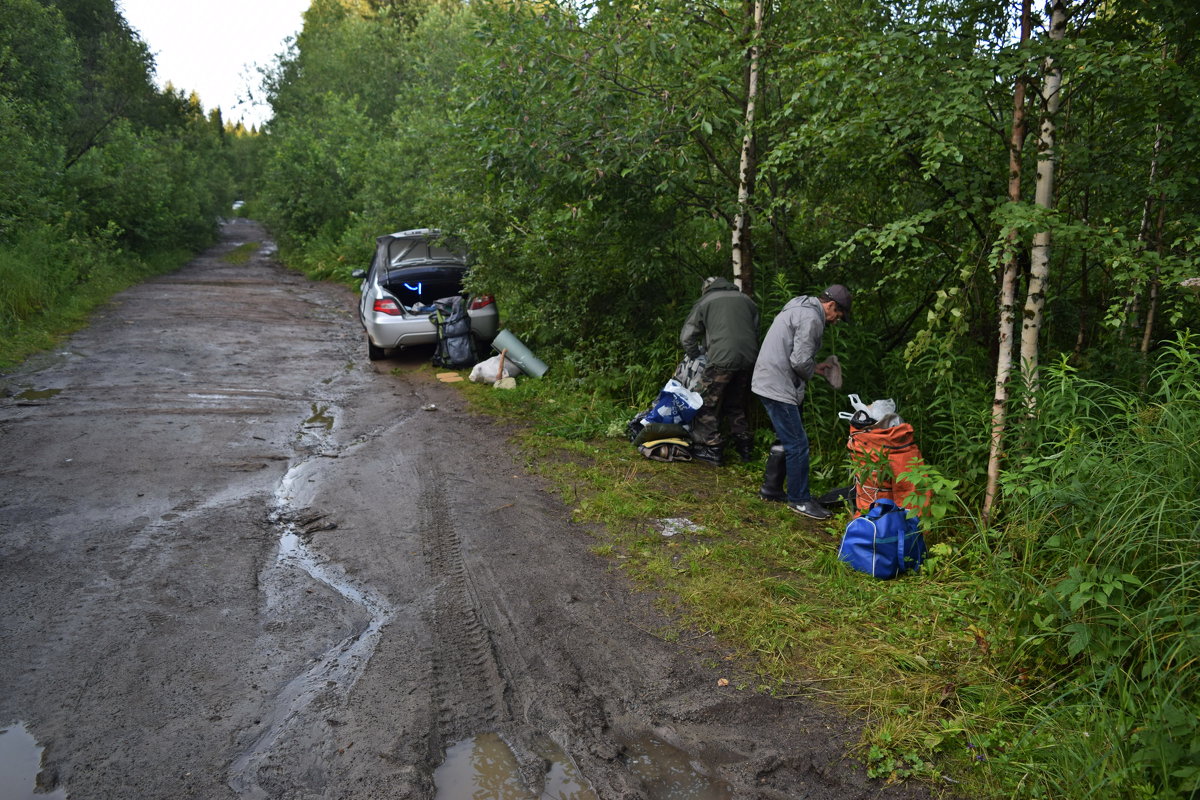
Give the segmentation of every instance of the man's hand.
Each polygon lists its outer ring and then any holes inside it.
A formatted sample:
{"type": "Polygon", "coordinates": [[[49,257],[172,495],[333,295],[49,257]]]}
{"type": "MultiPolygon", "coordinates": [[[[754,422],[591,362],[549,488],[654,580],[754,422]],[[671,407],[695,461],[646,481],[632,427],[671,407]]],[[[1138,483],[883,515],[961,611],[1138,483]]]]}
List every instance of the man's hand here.
{"type": "Polygon", "coordinates": [[[825,360],[815,365],[814,369],[814,373],[821,376],[835,389],[840,389],[843,383],[841,365],[836,355],[831,355],[825,360]]]}

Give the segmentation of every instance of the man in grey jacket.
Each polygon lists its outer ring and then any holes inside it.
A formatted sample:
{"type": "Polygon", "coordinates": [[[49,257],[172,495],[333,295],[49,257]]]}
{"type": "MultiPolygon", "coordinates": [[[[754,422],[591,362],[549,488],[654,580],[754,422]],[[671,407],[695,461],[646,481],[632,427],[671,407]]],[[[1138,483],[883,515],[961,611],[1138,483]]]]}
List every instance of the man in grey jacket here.
{"type": "MultiPolygon", "coordinates": [[[[816,361],[826,324],[850,318],[851,295],[845,286],[835,283],[817,297],[799,296],[789,301],[775,318],[763,341],[753,372],[752,392],[760,397],[783,449],[783,456],[786,467],[786,500],[789,509],[814,519],[825,520],[833,515],[812,499],[809,486],[809,443],[800,411],[808,383],[814,374],[823,374],[828,367],[816,361]]],[[[771,497],[764,492],[765,499],[783,499],[771,497]]]]}
{"type": "Polygon", "coordinates": [[[707,361],[697,389],[704,402],[692,423],[693,459],[720,466],[723,456],[723,443],[720,430],[722,416],[726,419],[735,450],[745,462],[751,458],[752,442],[746,411],[751,373],[758,351],[758,309],[753,300],[725,278],[711,277],[703,280],[701,297],[696,301],[680,333],[680,343],[689,357],[696,358],[703,350],[707,361]]]}

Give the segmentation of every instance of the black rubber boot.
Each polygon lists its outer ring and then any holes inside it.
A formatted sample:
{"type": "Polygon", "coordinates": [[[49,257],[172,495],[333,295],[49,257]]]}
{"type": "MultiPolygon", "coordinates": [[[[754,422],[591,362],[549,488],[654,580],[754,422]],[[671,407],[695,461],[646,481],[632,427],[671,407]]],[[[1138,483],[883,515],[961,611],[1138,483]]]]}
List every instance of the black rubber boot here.
{"type": "Polygon", "coordinates": [[[784,450],[781,444],[777,443],[772,445],[767,458],[763,483],[759,493],[762,499],[772,501],[784,501],[786,497],[784,486],[786,475],[786,466],[784,450]]]}

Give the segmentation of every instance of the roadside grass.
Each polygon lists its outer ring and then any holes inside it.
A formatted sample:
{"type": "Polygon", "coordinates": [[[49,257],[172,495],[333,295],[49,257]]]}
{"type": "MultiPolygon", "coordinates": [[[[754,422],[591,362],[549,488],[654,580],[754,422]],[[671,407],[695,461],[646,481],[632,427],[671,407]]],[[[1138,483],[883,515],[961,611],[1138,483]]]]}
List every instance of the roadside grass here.
{"type": "Polygon", "coordinates": [[[523,382],[508,392],[469,382],[462,387],[475,410],[516,423],[527,467],[552,483],[579,523],[598,523],[595,551],[614,559],[638,586],[657,592],[662,605],[684,629],[713,633],[752,665],[754,688],[780,696],[804,696],[860,715],[867,727],[858,754],[872,777],[895,780],[914,776],[965,794],[997,796],[987,772],[975,768],[987,748],[972,737],[1012,716],[1011,703],[1021,701],[1024,693],[1006,679],[981,621],[973,612],[981,602],[976,583],[959,554],[957,527],[971,521],[949,517],[925,533],[932,553],[920,573],[892,581],[878,581],[854,571],[836,558],[848,511],[823,524],[798,517],[782,505],[758,498],[763,460],[717,468],[699,463],[661,463],[642,458],[624,436],[624,424],[638,410],[572,394],[572,389],[545,379],[523,382]],[[684,519],[698,527],[664,536],[664,520],[684,519]]]}
{"type": "MultiPolygon", "coordinates": [[[[1200,614],[1200,498],[1200,352],[1195,335],[1186,331],[1162,346],[1146,389],[1138,393],[1079,376],[1066,361],[1045,366],[1038,415],[1022,422],[1004,478],[1004,518],[983,526],[958,499],[955,481],[935,472],[913,478],[934,490],[934,501],[922,523],[931,554],[918,574],[879,582],[842,565],[835,556],[847,515],[819,524],[756,497],[764,463],[716,468],[697,463],[663,464],[643,459],[625,438],[625,424],[639,410],[583,391],[579,382],[552,374],[505,392],[470,383],[463,387],[475,409],[516,423],[529,468],[552,482],[580,522],[597,523],[597,550],[615,559],[637,585],[655,592],[682,630],[713,633],[746,660],[758,691],[812,698],[858,714],[866,725],[858,753],[870,776],[886,780],[917,778],[958,797],[1046,800],[1179,800],[1200,796],[1200,614]],[[668,536],[663,521],[677,517],[696,525],[668,536]]],[[[822,489],[844,457],[826,445],[822,489]]]]}
{"type": "Polygon", "coordinates": [[[248,262],[251,257],[261,248],[262,243],[257,241],[250,241],[239,245],[222,256],[223,260],[234,265],[242,265],[248,262]]]}
{"type": "Polygon", "coordinates": [[[170,272],[194,256],[190,251],[179,250],[143,257],[124,250],[110,249],[101,242],[90,252],[72,252],[58,243],[19,242],[16,246],[0,249],[0,369],[15,366],[33,354],[53,349],[68,335],[85,326],[94,310],[105,303],[114,295],[153,276],[170,272]]]}

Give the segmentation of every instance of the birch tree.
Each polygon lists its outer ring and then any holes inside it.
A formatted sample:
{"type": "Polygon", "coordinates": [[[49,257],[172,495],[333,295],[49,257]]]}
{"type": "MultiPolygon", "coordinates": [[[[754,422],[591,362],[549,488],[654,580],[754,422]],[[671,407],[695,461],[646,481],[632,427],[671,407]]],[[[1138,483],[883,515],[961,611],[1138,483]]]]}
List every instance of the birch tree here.
{"type": "MultiPolygon", "coordinates": [[[[992,417],[992,434],[983,511],[984,521],[988,519],[996,497],[1003,447],[1003,438],[1006,425],[1009,384],[1012,367],[1016,288],[1019,275],[1018,232],[1014,226],[1006,235],[1006,256],[1001,281],[999,312],[998,351],[992,417]]],[[[1009,148],[1009,173],[1008,200],[1016,204],[1021,198],[1022,154],[1026,137],[1025,105],[1027,80],[1025,75],[1019,75],[1015,83],[1012,121],[1009,148]]],[[[1031,0],[1022,0],[1020,43],[1024,45],[1029,40],[1031,24],[1030,18],[1031,0]]]]}
{"type": "MultiPolygon", "coordinates": [[[[1024,309],[1020,350],[1022,376],[1025,384],[1027,408],[1033,411],[1039,375],[1039,356],[1038,343],[1042,325],[1049,274],[1052,233],[1047,226],[1033,235],[1030,272],[1024,309]]],[[[1038,145],[1038,166],[1035,187],[1035,207],[1048,212],[1053,209],[1055,194],[1055,147],[1056,117],[1061,101],[1062,72],[1061,66],[1052,54],[1044,61],[1041,91],[1042,113],[1038,145]]],[[[1067,0],[1052,0],[1049,36],[1052,43],[1061,42],[1065,37],[1068,16],[1067,0]]]]}
{"type": "Polygon", "coordinates": [[[734,283],[745,293],[751,294],[753,286],[753,268],[750,237],[751,218],[750,205],[752,190],[756,174],[755,131],[755,118],[761,62],[761,38],[763,26],[763,0],[753,0],[749,4],[751,19],[751,38],[747,54],[748,61],[744,118],[744,128],[738,174],[737,210],[733,227],[731,248],[734,283]]]}

